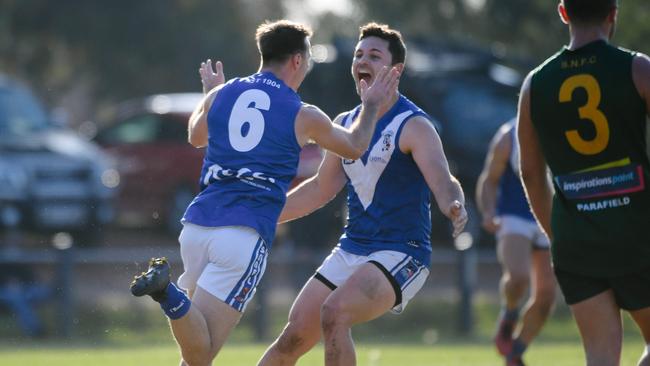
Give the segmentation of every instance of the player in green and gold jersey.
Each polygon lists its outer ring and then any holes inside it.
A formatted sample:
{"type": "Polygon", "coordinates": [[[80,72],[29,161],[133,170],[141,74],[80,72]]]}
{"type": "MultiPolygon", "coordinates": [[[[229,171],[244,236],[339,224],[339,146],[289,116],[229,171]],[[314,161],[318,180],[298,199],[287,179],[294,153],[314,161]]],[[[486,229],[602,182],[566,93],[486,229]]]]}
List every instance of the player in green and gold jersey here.
{"type": "MultiPolygon", "coordinates": [[[[650,344],[650,186],[650,164],[646,151],[645,133],[650,102],[650,59],[645,55],[613,46],[609,42],[615,30],[618,5],[617,0],[562,0],[558,7],[561,18],[570,27],[570,43],[529,74],[522,87],[519,109],[518,126],[521,154],[521,173],[534,214],[551,239],[554,270],[566,301],[571,307],[582,337],[588,365],[618,365],[621,351],[622,333],[620,309],[628,310],[643,333],[646,344],[650,344]],[[548,178],[546,165],[551,170],[552,184],[548,178]]],[[[647,347],[638,365],[650,365],[647,347]]]]}

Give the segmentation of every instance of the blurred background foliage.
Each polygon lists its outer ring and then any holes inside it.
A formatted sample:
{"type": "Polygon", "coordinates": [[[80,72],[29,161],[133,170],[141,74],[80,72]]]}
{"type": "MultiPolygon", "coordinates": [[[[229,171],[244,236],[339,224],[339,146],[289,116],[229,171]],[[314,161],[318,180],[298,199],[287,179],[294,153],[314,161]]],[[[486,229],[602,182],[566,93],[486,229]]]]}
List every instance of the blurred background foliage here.
{"type": "MultiPolygon", "coordinates": [[[[168,91],[198,91],[200,86],[196,70],[200,61],[209,57],[222,59],[226,65],[227,77],[256,71],[258,62],[253,36],[255,26],[265,19],[289,18],[310,22],[316,33],[313,43],[326,43],[338,36],[354,37],[360,24],[370,20],[385,22],[402,31],[407,38],[446,40],[482,47],[501,57],[528,65],[540,62],[566,42],[568,32],[557,16],[556,3],[548,0],[411,0],[407,2],[391,0],[336,0],[329,6],[342,5],[337,12],[321,4],[318,11],[312,10],[316,1],[282,0],[147,0],[140,1],[0,0],[0,71],[17,76],[33,85],[51,105],[64,107],[68,112],[70,125],[92,118],[98,107],[132,97],[168,91]]],[[[626,47],[648,51],[650,4],[647,0],[622,0],[616,42],[626,47]]],[[[332,77],[349,78],[347,74],[332,77]]]]}

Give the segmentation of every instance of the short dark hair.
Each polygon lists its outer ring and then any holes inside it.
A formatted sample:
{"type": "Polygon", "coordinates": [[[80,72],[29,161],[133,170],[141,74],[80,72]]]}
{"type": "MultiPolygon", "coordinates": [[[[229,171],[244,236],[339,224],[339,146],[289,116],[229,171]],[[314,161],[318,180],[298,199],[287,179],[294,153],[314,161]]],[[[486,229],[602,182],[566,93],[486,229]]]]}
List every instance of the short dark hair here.
{"type": "Polygon", "coordinates": [[[401,34],[398,30],[391,29],[388,25],[372,22],[360,27],[359,41],[360,41],[368,37],[378,37],[389,42],[388,49],[392,56],[392,65],[399,63],[404,63],[406,56],[406,48],[401,34]]]}
{"type": "Polygon", "coordinates": [[[585,24],[589,25],[602,23],[606,19],[610,12],[618,6],[618,0],[562,0],[570,22],[578,24],[585,24]]]}
{"type": "Polygon", "coordinates": [[[272,63],[283,62],[294,54],[307,52],[307,48],[305,40],[312,36],[312,32],[310,28],[304,25],[286,20],[273,21],[275,22],[266,21],[259,26],[256,31],[256,38],[258,49],[262,57],[263,65],[268,65],[272,63]]]}

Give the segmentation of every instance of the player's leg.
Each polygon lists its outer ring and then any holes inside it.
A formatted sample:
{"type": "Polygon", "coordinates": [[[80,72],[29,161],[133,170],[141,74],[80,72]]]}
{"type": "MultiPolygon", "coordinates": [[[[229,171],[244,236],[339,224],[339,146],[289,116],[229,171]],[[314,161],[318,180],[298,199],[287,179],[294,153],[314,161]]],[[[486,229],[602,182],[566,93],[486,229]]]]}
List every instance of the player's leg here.
{"type": "Polygon", "coordinates": [[[321,335],[320,318],[320,312],[321,306],[325,300],[331,293],[333,289],[329,287],[321,280],[315,277],[311,277],[303,288],[294,302],[289,313],[288,322],[280,335],[271,345],[266,351],[257,365],[264,366],[295,365],[298,359],[316,345],[320,339],[321,335]]]}
{"type": "Polygon", "coordinates": [[[620,357],[622,344],[622,327],[620,309],[612,289],[611,279],[603,278],[595,278],[576,274],[554,267],[556,278],[566,302],[570,307],[581,335],[586,357],[586,366],[599,366],[618,365],[620,357]]]}
{"type": "Polygon", "coordinates": [[[638,363],[638,366],[650,366],[650,325],[650,306],[639,310],[630,311],[630,314],[638,326],[641,332],[645,342],[646,346],[642,355],[638,363]]]}
{"type": "Polygon", "coordinates": [[[375,319],[390,310],[395,304],[396,298],[395,289],[382,270],[372,263],[366,263],[353,273],[347,281],[333,292],[325,301],[321,310],[321,320],[325,346],[325,366],[344,365],[356,365],[356,357],[350,331],[352,325],[375,319]]]}
{"type": "Polygon", "coordinates": [[[532,251],[531,286],[531,295],[524,308],[521,322],[521,326],[514,337],[513,348],[509,356],[511,358],[521,358],[527,347],[538,334],[543,326],[552,310],[555,301],[556,287],[555,275],[552,271],[550,253],[548,248],[544,249],[539,248],[532,251]]]}
{"type": "Polygon", "coordinates": [[[170,325],[174,336],[179,346],[183,360],[181,364],[191,366],[211,365],[213,360],[216,356],[232,330],[240,320],[243,314],[198,286],[192,299],[192,306],[187,315],[177,320],[170,320],[170,325]]]}
{"type": "MultiPolygon", "coordinates": [[[[185,293],[170,283],[163,293],[150,294],[161,306],[169,318],[173,334],[180,348],[184,363],[193,366],[210,364],[225,341],[229,333],[239,320],[243,311],[255,292],[255,288],[265,271],[267,250],[265,244],[254,229],[239,227],[204,228],[193,225],[185,225],[180,238],[182,255],[185,271],[179,279],[179,285],[193,294],[191,303],[185,293]]],[[[149,279],[148,283],[157,283],[163,272],[159,270],[152,276],[142,276],[149,279]]]]}
{"type": "Polygon", "coordinates": [[[289,315],[289,322],[279,337],[270,347],[260,361],[260,365],[294,365],[299,358],[316,344],[321,337],[321,307],[325,300],[339,285],[343,284],[358,267],[367,261],[367,257],[358,256],[346,252],[337,246],[332,251],[317,270],[315,275],[308,281],[295,301],[289,315]]]}
{"type": "Polygon", "coordinates": [[[619,366],[622,343],[622,327],[620,309],[616,303],[612,290],[608,290],[581,302],[571,305],[571,309],[579,329],[581,335],[586,356],[587,366],[619,366]]]}
{"type": "Polygon", "coordinates": [[[350,334],[350,329],[352,325],[369,321],[378,317],[390,310],[399,314],[414,295],[420,290],[429,274],[429,270],[419,261],[403,253],[392,251],[380,251],[371,254],[361,263],[350,277],[329,296],[323,305],[321,312],[322,327],[325,340],[325,355],[326,365],[355,365],[355,356],[353,343],[350,334]]]}
{"type": "Polygon", "coordinates": [[[495,344],[500,354],[507,355],[512,351],[512,335],[516,327],[519,316],[519,309],[522,299],[525,295],[530,283],[531,253],[532,247],[530,239],[520,234],[514,233],[505,233],[500,235],[497,244],[497,253],[499,261],[502,267],[502,276],[500,282],[500,288],[502,307],[499,316],[496,334],[494,338],[495,344]]]}
{"type": "Polygon", "coordinates": [[[623,309],[628,310],[633,319],[639,328],[644,339],[646,346],[641,357],[637,364],[641,366],[650,366],[650,291],[647,290],[650,288],[650,272],[646,269],[633,274],[626,275],[612,279],[612,284],[618,305],[623,309]]]}

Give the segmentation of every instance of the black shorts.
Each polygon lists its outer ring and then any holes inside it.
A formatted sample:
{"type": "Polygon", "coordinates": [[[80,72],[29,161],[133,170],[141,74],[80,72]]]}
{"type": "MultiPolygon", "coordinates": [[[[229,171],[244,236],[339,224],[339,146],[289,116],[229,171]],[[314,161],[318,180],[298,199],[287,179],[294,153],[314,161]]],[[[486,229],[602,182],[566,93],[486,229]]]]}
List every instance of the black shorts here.
{"type": "Polygon", "coordinates": [[[555,274],[562,292],[568,305],[572,305],[588,299],[610,289],[613,291],[616,301],[620,308],[630,311],[642,309],[650,306],[650,267],[649,269],[633,273],[615,277],[610,277],[602,278],[586,276],[555,269],[555,274]]]}

